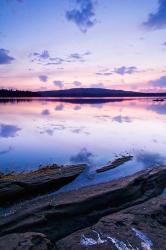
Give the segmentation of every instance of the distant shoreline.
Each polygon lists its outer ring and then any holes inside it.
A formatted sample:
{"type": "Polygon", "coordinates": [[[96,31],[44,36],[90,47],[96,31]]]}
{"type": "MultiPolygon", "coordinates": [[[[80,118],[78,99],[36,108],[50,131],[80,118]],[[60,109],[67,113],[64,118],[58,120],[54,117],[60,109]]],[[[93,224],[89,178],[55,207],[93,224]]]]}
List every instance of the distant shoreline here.
{"type": "Polygon", "coordinates": [[[166,93],[147,93],[128,91],[120,90],[116,90],[97,88],[74,88],[72,89],[57,90],[45,91],[38,91],[34,92],[30,91],[12,90],[2,89],[0,91],[0,98],[11,98],[15,97],[19,98],[40,97],[49,97],[70,98],[114,98],[121,97],[119,98],[128,97],[166,97],[166,93]]]}

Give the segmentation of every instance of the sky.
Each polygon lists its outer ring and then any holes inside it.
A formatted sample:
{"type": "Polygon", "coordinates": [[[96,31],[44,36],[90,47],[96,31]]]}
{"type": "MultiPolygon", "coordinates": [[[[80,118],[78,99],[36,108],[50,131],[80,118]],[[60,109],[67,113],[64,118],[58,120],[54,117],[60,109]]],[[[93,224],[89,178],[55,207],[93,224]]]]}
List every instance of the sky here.
{"type": "Polygon", "coordinates": [[[72,88],[85,87],[97,87],[113,89],[120,89],[147,92],[166,92],[166,0],[52,0],[0,0],[0,88],[7,88],[27,90],[48,90],[72,88]]]}

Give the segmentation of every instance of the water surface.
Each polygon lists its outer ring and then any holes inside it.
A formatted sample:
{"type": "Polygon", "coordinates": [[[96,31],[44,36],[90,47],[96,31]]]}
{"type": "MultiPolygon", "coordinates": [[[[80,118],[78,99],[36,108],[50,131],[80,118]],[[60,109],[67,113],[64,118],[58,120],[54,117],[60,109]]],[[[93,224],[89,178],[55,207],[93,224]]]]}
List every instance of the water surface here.
{"type": "MultiPolygon", "coordinates": [[[[0,172],[9,172],[14,171],[18,172],[25,171],[29,171],[37,168],[41,165],[54,163],[63,164],[67,164],[85,162],[89,165],[88,173],[90,173],[86,183],[92,182],[94,170],[99,167],[118,156],[128,153],[134,156],[133,160],[118,168],[99,175],[97,182],[110,180],[112,178],[118,177],[130,174],[150,166],[159,165],[166,163],[166,101],[162,102],[154,102],[152,98],[122,99],[113,99],[93,100],[84,99],[60,100],[52,98],[48,99],[38,99],[0,100],[0,172]]],[[[81,179],[77,178],[76,183],[81,183],[81,179]]]]}

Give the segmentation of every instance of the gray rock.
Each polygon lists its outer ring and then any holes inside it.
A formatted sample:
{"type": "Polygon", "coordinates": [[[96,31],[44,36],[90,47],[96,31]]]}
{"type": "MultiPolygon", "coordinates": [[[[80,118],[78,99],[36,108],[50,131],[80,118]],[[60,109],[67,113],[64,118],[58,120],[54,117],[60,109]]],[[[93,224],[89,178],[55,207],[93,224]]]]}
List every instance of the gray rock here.
{"type": "Polygon", "coordinates": [[[110,215],[102,218],[100,220],[96,225],[77,231],[56,243],[56,250],[74,250],[93,249],[112,250],[116,249],[125,250],[166,250],[166,197],[162,196],[158,196],[143,203],[110,215]]]}
{"type": "Polygon", "coordinates": [[[0,235],[2,236],[11,233],[21,233],[33,231],[45,234],[48,238],[54,242],[80,229],[88,227],[95,224],[100,219],[105,216],[135,205],[140,204],[162,193],[166,185],[166,166],[145,170],[137,173],[135,175],[107,183],[81,189],[58,195],[54,197],[48,198],[48,200],[42,200],[38,203],[31,201],[27,208],[22,208],[12,215],[0,218],[0,235]]]}
{"type": "Polygon", "coordinates": [[[3,250],[49,250],[53,249],[53,245],[51,244],[50,240],[48,240],[44,234],[31,232],[27,232],[27,233],[14,234],[10,234],[2,237],[0,237],[0,249],[3,250]]]}
{"type": "Polygon", "coordinates": [[[108,170],[113,169],[122,165],[127,162],[132,160],[133,158],[133,156],[129,155],[124,155],[120,157],[114,160],[115,161],[108,162],[108,164],[96,170],[97,174],[98,173],[104,172],[108,170]]]}
{"type": "Polygon", "coordinates": [[[83,165],[79,165],[63,166],[59,167],[56,165],[51,166],[40,169],[26,174],[10,175],[4,176],[0,179],[0,205],[3,206],[8,203],[10,204],[17,201],[27,199],[37,195],[47,193],[53,190],[55,191],[68,183],[72,181],[84,170],[86,166],[82,164],[83,165]]]}

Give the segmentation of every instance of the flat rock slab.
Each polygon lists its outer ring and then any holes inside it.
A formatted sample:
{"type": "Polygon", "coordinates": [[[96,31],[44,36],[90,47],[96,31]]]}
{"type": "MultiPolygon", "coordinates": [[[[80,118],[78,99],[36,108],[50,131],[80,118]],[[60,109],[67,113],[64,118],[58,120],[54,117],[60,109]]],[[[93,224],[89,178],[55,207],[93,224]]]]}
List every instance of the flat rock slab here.
{"type": "Polygon", "coordinates": [[[108,164],[96,170],[97,173],[99,173],[107,171],[111,169],[113,169],[122,165],[127,162],[132,160],[133,158],[133,156],[129,155],[126,155],[122,156],[118,158],[111,162],[108,162],[108,164]]]}
{"type": "Polygon", "coordinates": [[[143,203],[110,215],[102,218],[100,220],[96,225],[78,231],[61,240],[56,243],[56,250],[77,250],[92,249],[113,250],[117,249],[122,250],[166,250],[166,197],[162,196],[157,196],[159,197],[151,199],[148,201],[143,203]]]}
{"type": "Polygon", "coordinates": [[[144,170],[135,174],[135,175],[107,183],[81,189],[58,195],[59,196],[52,197],[47,200],[40,200],[40,203],[29,202],[29,206],[26,208],[23,207],[15,213],[9,216],[0,218],[0,235],[2,236],[11,233],[24,233],[28,231],[39,232],[44,234],[51,240],[55,242],[78,230],[95,224],[102,217],[132,206],[143,203],[147,200],[157,196],[162,193],[166,185],[166,166],[163,166],[144,170]]]}
{"type": "Polygon", "coordinates": [[[10,234],[0,238],[0,249],[3,250],[51,250],[53,249],[53,245],[51,243],[46,237],[45,235],[39,233],[27,232],[28,233],[18,234],[10,234]]]}
{"type": "Polygon", "coordinates": [[[58,167],[57,165],[50,167],[43,168],[26,174],[10,175],[5,176],[1,176],[0,181],[0,205],[3,206],[8,203],[17,202],[15,201],[24,200],[31,197],[42,194],[47,193],[54,190],[55,191],[68,183],[72,181],[84,170],[86,166],[82,164],[83,165],[78,165],[64,166],[58,167]]]}

